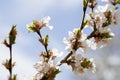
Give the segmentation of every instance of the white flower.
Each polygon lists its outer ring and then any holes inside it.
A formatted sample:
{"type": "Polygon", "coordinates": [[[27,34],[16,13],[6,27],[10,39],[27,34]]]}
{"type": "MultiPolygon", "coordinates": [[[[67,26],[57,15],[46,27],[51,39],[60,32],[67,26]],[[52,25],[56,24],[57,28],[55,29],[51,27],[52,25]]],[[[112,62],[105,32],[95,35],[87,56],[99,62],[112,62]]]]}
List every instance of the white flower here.
{"type": "Polygon", "coordinates": [[[85,34],[82,31],[81,32],[79,32],[80,29],[79,28],[74,29],[73,32],[69,31],[69,38],[65,38],[63,39],[63,42],[68,45],[67,45],[65,49],[67,49],[70,52],[70,51],[73,51],[74,52],[75,49],[74,49],[76,45],[76,49],[80,48],[82,50],[82,52],[85,52],[86,53],[87,49],[89,47],[89,41],[86,39],[87,38],[87,35],[85,34]],[[76,42],[76,40],[78,41],[76,42]],[[77,44],[76,44],[77,43],[77,44]]]}
{"type": "Polygon", "coordinates": [[[50,59],[48,60],[54,62],[52,61],[58,57],[61,57],[63,54],[63,52],[57,52],[59,51],[55,48],[54,48],[50,51],[49,55],[50,53],[50,59]]]}
{"type": "Polygon", "coordinates": [[[114,36],[114,34],[110,28],[108,27],[99,27],[98,29],[99,33],[109,33],[109,35],[114,36]]]}
{"type": "Polygon", "coordinates": [[[95,73],[96,69],[96,66],[94,62],[93,63],[93,58],[88,59],[92,62],[92,66],[90,68],[93,73],[95,73]]]}
{"type": "Polygon", "coordinates": [[[53,28],[53,26],[50,26],[49,23],[49,21],[52,19],[48,16],[41,18],[40,22],[39,20],[33,20],[33,22],[31,24],[27,25],[28,30],[32,32],[34,32],[38,31],[42,28],[44,27],[48,27],[51,31],[53,28]]]}
{"type": "Polygon", "coordinates": [[[50,16],[45,16],[47,17],[43,17],[41,20],[41,22],[46,24],[47,25],[48,25],[50,20],[51,20],[50,16]]]}
{"type": "Polygon", "coordinates": [[[80,63],[82,59],[83,58],[81,54],[74,54],[71,56],[71,60],[75,62],[73,63],[71,63],[72,69],[73,67],[74,72],[79,73],[83,73],[84,72],[84,68],[82,67],[80,63]]]}
{"type": "Polygon", "coordinates": [[[82,55],[80,54],[74,53],[76,54],[74,54],[71,56],[75,58],[75,62],[80,62],[81,58],[82,60],[82,55]]]}
{"type": "Polygon", "coordinates": [[[53,26],[47,26],[51,31],[53,28],[53,26]]]}
{"type": "Polygon", "coordinates": [[[75,59],[75,66],[80,66],[80,63],[82,59],[82,55],[80,54],[76,54],[74,55],[75,59]]]}
{"type": "Polygon", "coordinates": [[[50,68],[50,64],[46,62],[42,61],[38,62],[34,65],[34,67],[37,71],[41,73],[45,73],[48,72],[49,68],[50,68]]]}
{"type": "Polygon", "coordinates": [[[89,20],[88,25],[89,26],[91,26],[93,30],[94,31],[95,31],[94,35],[91,37],[93,37],[89,42],[91,43],[89,43],[91,48],[95,50],[97,48],[101,48],[105,46],[108,42],[114,35],[114,34],[111,30],[109,26],[118,24],[119,22],[120,24],[120,17],[119,19],[120,14],[116,8],[115,6],[108,4],[107,4],[103,6],[98,6],[96,10],[93,12],[89,14],[89,18],[86,20],[89,20]]]}
{"type": "Polygon", "coordinates": [[[45,75],[50,75],[52,70],[59,69],[59,66],[55,65],[54,66],[53,60],[50,59],[47,63],[45,60],[38,62],[34,65],[34,67],[38,72],[34,77],[34,79],[32,80],[39,80],[45,75]]]}
{"type": "Polygon", "coordinates": [[[84,70],[90,70],[94,73],[96,71],[95,67],[96,69],[96,66],[93,62],[93,58],[88,59],[81,56],[83,55],[80,54],[73,54],[71,57],[71,63],[70,64],[73,69],[73,71],[75,71],[77,73],[82,73],[86,71],[84,70]]]}
{"type": "Polygon", "coordinates": [[[109,40],[111,40],[113,36],[114,37],[114,33],[110,32],[110,30],[108,30],[109,32],[107,32],[107,29],[106,32],[104,30],[103,31],[101,30],[101,32],[105,36],[104,33],[106,34],[106,36],[111,36],[111,37],[104,37],[102,38],[102,37],[93,37],[93,38],[91,38],[89,41],[91,41],[89,43],[90,44],[90,47],[91,49],[96,50],[97,48],[101,48],[105,46],[108,44],[109,40]],[[106,33],[107,33],[107,34],[106,33]]]}
{"type": "Polygon", "coordinates": [[[89,40],[85,40],[81,42],[81,47],[80,48],[82,52],[87,53],[87,51],[90,45],[89,40]]]}
{"type": "Polygon", "coordinates": [[[95,26],[97,28],[102,27],[103,23],[105,23],[107,19],[106,18],[104,14],[102,13],[104,12],[100,12],[96,11],[91,13],[90,14],[89,18],[86,19],[90,22],[88,22],[88,26],[92,26],[91,27],[93,30],[95,26]],[[94,24],[94,22],[95,22],[95,23],[94,24]]]}
{"type": "Polygon", "coordinates": [[[72,51],[76,40],[76,35],[73,29],[73,32],[69,31],[68,34],[69,34],[69,38],[63,38],[63,42],[68,45],[66,47],[65,49],[69,50],[67,51],[72,51]]]}
{"type": "Polygon", "coordinates": [[[97,48],[97,46],[95,45],[98,45],[94,42],[94,38],[92,38],[88,41],[90,41],[89,45],[90,43],[90,48],[94,50],[98,49],[97,48]]]}
{"type": "Polygon", "coordinates": [[[43,17],[40,21],[41,24],[45,24],[45,26],[49,28],[50,30],[54,29],[52,28],[54,27],[49,25],[49,21],[51,20],[50,16],[45,16],[47,17],[43,17]]]}
{"type": "Polygon", "coordinates": [[[64,37],[63,40],[64,43],[68,45],[64,48],[68,51],[68,52],[73,51],[73,46],[72,42],[74,41],[70,42],[70,40],[64,37]]]}
{"type": "Polygon", "coordinates": [[[97,11],[93,13],[94,19],[96,20],[93,20],[97,23],[96,24],[97,29],[99,26],[103,26],[101,25],[107,21],[105,20],[107,20],[105,16],[102,12],[97,12],[97,11]]]}
{"type": "Polygon", "coordinates": [[[111,21],[112,23],[110,24],[118,24],[120,21],[120,17],[119,19],[120,13],[120,11],[119,13],[115,6],[108,4],[106,4],[106,5],[102,7],[103,12],[107,12],[110,11],[111,13],[110,17],[111,15],[111,21]]]}
{"type": "Polygon", "coordinates": [[[110,12],[110,16],[109,14],[110,17],[109,17],[111,21],[111,24],[118,24],[120,21],[120,17],[119,19],[120,13],[120,11],[119,13],[115,6],[108,4],[104,5],[106,6],[98,6],[97,10],[95,12],[99,13],[100,14],[101,13],[105,15],[105,13],[110,12]]]}
{"type": "Polygon", "coordinates": [[[60,54],[56,48],[53,48],[52,51],[52,55],[51,56],[61,57],[63,54],[63,52],[60,52],[60,54]]]}
{"type": "Polygon", "coordinates": [[[87,38],[86,40],[87,36],[87,35],[82,33],[81,37],[79,41],[81,44],[80,43],[80,48],[82,52],[87,53],[87,51],[90,45],[90,42],[87,38]]]}
{"type": "Polygon", "coordinates": [[[42,77],[43,76],[39,73],[38,73],[34,76],[33,80],[40,80],[42,77]]]}
{"type": "Polygon", "coordinates": [[[110,11],[113,13],[115,12],[115,6],[108,4],[104,5],[106,6],[98,6],[97,10],[95,11],[98,12],[103,12],[101,13],[105,12],[110,11]]]}
{"type": "Polygon", "coordinates": [[[75,30],[74,28],[73,32],[71,31],[68,32],[69,36],[69,39],[74,39],[76,37],[75,30]]]}
{"type": "Polygon", "coordinates": [[[98,6],[96,10],[94,12],[90,13],[88,18],[86,19],[89,20],[88,26],[89,25],[93,27],[94,27],[96,24],[96,27],[97,29],[101,27],[107,27],[112,24],[119,24],[120,22],[120,17],[119,19],[120,13],[120,11],[119,13],[115,6],[108,4],[107,4],[103,6],[98,6]],[[95,23],[95,24],[94,26],[94,21],[95,23]]]}
{"type": "MultiPolygon", "coordinates": [[[[104,38],[102,39],[98,37],[99,38],[95,38],[93,39],[92,37],[91,42],[91,43],[90,47],[94,50],[98,49],[96,48],[101,48],[107,45],[109,40],[113,39],[111,38],[113,37],[109,38],[104,38]]],[[[111,31],[109,34],[110,36],[114,36],[114,35],[111,31]]]]}

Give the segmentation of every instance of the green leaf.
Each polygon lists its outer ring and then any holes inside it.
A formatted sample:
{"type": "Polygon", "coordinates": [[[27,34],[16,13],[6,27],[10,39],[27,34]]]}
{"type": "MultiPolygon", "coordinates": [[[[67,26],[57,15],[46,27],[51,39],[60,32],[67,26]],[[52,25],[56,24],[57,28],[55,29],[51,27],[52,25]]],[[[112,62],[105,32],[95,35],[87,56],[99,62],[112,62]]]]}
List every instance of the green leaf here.
{"type": "Polygon", "coordinates": [[[81,31],[80,29],[77,29],[75,32],[76,35],[79,35],[81,31]]]}
{"type": "Polygon", "coordinates": [[[115,7],[115,10],[118,10],[119,8],[120,7],[115,7]]]}
{"type": "Polygon", "coordinates": [[[16,73],[13,77],[13,80],[17,80],[17,75],[16,73]]]}
{"type": "Polygon", "coordinates": [[[28,28],[28,30],[32,32],[36,32],[37,30],[35,29],[37,28],[31,25],[29,25],[28,28]]]}
{"type": "Polygon", "coordinates": [[[118,2],[118,4],[120,4],[120,0],[118,2]]]}
{"type": "Polygon", "coordinates": [[[78,41],[81,37],[81,31],[82,30],[78,29],[75,31],[76,38],[78,41]]]}
{"type": "Polygon", "coordinates": [[[9,38],[10,40],[10,45],[15,44],[15,39],[16,37],[11,35],[9,38]]]}
{"type": "Polygon", "coordinates": [[[94,2],[94,0],[89,0],[89,2],[93,4],[94,2]]]}
{"type": "Polygon", "coordinates": [[[105,27],[110,25],[111,23],[112,18],[111,20],[112,16],[111,18],[112,14],[111,11],[109,11],[105,13],[105,17],[107,18],[106,22],[103,23],[102,26],[105,27]]]}
{"type": "Polygon", "coordinates": [[[3,65],[6,69],[10,71],[10,60],[6,59],[6,62],[3,63],[3,65]]]}
{"type": "Polygon", "coordinates": [[[45,45],[47,46],[49,41],[49,37],[50,36],[46,35],[45,40],[45,45]]]}
{"type": "Polygon", "coordinates": [[[83,24],[83,26],[87,25],[88,21],[89,20],[85,20],[83,24]]]}
{"type": "Polygon", "coordinates": [[[59,74],[61,71],[58,69],[54,69],[52,73],[52,77],[55,78],[57,74],[59,74]]]}
{"type": "Polygon", "coordinates": [[[101,25],[104,27],[109,26],[111,24],[111,20],[107,20],[106,22],[101,25]]]}
{"type": "Polygon", "coordinates": [[[80,63],[83,68],[89,68],[89,65],[92,63],[89,61],[84,61],[86,62],[82,62],[80,63]]]}
{"type": "Polygon", "coordinates": [[[115,0],[115,3],[120,4],[120,0],[115,0]]]}
{"type": "Polygon", "coordinates": [[[105,13],[106,18],[111,18],[109,17],[113,14],[111,13],[113,12],[109,11],[105,13]]]}
{"type": "Polygon", "coordinates": [[[87,0],[83,0],[83,8],[85,9],[87,6],[87,0]]]}
{"type": "Polygon", "coordinates": [[[16,29],[16,25],[13,25],[11,31],[10,29],[9,38],[9,43],[10,45],[15,44],[15,41],[17,33],[16,29]]]}
{"type": "Polygon", "coordinates": [[[109,34],[111,33],[107,32],[106,33],[102,33],[98,36],[104,39],[108,38],[112,38],[113,36],[109,34]]]}

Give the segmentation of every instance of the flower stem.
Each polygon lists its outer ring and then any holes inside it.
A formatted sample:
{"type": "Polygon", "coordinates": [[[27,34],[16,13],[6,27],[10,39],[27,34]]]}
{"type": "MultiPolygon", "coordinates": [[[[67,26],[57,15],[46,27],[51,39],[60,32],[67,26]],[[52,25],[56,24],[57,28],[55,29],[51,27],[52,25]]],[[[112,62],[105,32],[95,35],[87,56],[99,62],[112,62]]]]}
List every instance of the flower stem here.
{"type": "Polygon", "coordinates": [[[82,23],[80,29],[81,31],[84,27],[84,24],[83,26],[84,22],[84,21],[86,13],[87,7],[89,0],[87,0],[86,7],[83,8],[83,14],[82,23]]]}
{"type": "MultiPolygon", "coordinates": [[[[48,48],[45,44],[44,46],[45,50],[46,51],[48,60],[49,60],[49,56],[50,57],[48,52],[48,48]]],[[[43,39],[41,33],[39,32],[41,31],[37,32],[38,36],[41,38],[39,39],[43,39]]]]}
{"type": "Polygon", "coordinates": [[[38,31],[37,33],[42,40],[42,36],[40,32],[38,31]]]}
{"type": "Polygon", "coordinates": [[[12,79],[12,45],[9,46],[10,54],[10,60],[9,64],[10,68],[9,73],[10,71],[10,79],[12,79]]]}
{"type": "MultiPolygon", "coordinates": [[[[89,39],[93,37],[93,35],[94,37],[97,30],[96,25],[96,21],[95,23],[94,18],[91,19],[93,19],[94,31],[90,33],[91,34],[87,36],[87,39],[89,39]]],[[[91,8],[92,13],[95,11],[93,9],[95,8],[91,8]]]]}

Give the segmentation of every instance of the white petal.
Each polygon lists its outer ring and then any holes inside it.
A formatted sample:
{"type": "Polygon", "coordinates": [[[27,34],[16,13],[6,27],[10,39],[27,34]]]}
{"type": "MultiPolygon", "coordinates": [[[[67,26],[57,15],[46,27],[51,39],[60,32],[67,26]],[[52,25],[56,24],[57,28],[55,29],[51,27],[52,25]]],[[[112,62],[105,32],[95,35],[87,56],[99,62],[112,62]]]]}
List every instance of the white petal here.
{"type": "Polygon", "coordinates": [[[45,16],[47,17],[43,17],[41,20],[42,22],[48,24],[51,19],[50,16],[45,16]]]}
{"type": "Polygon", "coordinates": [[[53,28],[53,26],[48,26],[48,27],[51,31],[53,28]]]}

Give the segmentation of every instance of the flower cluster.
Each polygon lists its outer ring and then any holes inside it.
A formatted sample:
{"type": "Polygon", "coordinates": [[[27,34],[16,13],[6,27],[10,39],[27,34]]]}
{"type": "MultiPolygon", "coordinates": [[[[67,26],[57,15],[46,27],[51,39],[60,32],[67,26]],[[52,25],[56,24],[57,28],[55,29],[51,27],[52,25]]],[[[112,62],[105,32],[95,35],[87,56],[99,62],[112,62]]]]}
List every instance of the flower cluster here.
{"type": "Polygon", "coordinates": [[[75,71],[77,73],[84,73],[86,69],[87,71],[88,69],[92,71],[94,73],[96,71],[95,67],[96,67],[94,63],[93,64],[93,59],[91,58],[92,59],[88,59],[81,56],[83,55],[75,53],[71,56],[71,57],[67,62],[67,64],[71,66],[74,72],[75,71]]]}
{"type": "Polygon", "coordinates": [[[38,73],[35,75],[34,80],[54,80],[56,75],[60,72],[59,67],[60,66],[64,63],[66,63],[72,67],[73,71],[77,72],[78,73],[82,73],[86,71],[84,70],[90,70],[93,72],[95,72],[95,65],[92,58],[89,59],[82,56],[82,54],[78,54],[79,48],[81,51],[81,53],[87,53],[88,48],[94,49],[100,48],[106,45],[107,42],[115,36],[110,27],[112,26],[120,23],[120,17],[119,19],[120,14],[118,11],[118,7],[115,6],[118,4],[120,4],[120,1],[118,0],[101,0],[103,1],[113,3],[111,4],[107,4],[102,6],[98,6],[97,0],[83,0],[83,17],[81,25],[81,27],[68,32],[69,36],[68,38],[64,38],[63,41],[67,45],[66,49],[68,50],[68,54],[65,58],[61,60],[59,64],[55,64],[55,59],[59,56],[58,53],[57,49],[51,49],[53,50],[48,49],[48,45],[49,37],[47,34],[45,38],[43,38],[43,37],[40,32],[40,31],[43,27],[47,27],[51,29],[54,27],[49,25],[50,18],[49,16],[45,17],[43,17],[40,21],[36,20],[32,20],[34,21],[29,25],[27,25],[29,31],[36,32],[39,36],[39,42],[44,46],[45,50],[45,52],[41,52],[40,55],[43,59],[35,64],[34,67],[37,71],[38,73]],[[92,30],[90,34],[85,34],[83,30],[86,27],[90,27],[92,30]],[[91,10],[86,19],[86,14],[88,6],[91,10]]]}
{"type": "Polygon", "coordinates": [[[67,44],[66,50],[67,49],[70,53],[72,51],[73,54],[71,56],[66,62],[67,62],[67,64],[71,66],[73,70],[74,71],[78,73],[82,73],[87,69],[92,69],[92,72],[96,71],[95,70],[95,65],[92,61],[90,58],[90,60],[86,58],[82,57],[82,55],[81,54],[77,54],[76,51],[78,49],[80,49],[82,52],[87,53],[87,49],[91,46],[91,42],[87,39],[87,35],[85,34],[81,31],[80,30],[79,28],[75,29],[74,28],[73,32],[69,31],[69,38],[64,38],[63,40],[65,44],[67,44]]]}
{"type": "Polygon", "coordinates": [[[47,34],[45,38],[44,39],[40,31],[43,27],[48,27],[51,31],[53,28],[53,26],[51,26],[50,27],[49,22],[51,18],[49,16],[45,16],[47,17],[43,17],[40,21],[36,20],[33,20],[32,24],[28,25],[27,26],[27,27],[29,31],[37,33],[39,36],[39,42],[44,46],[45,50],[45,52],[41,52],[40,55],[40,56],[44,58],[38,62],[34,65],[34,67],[37,71],[37,73],[34,77],[34,80],[54,80],[56,75],[59,73],[60,73],[59,67],[56,63],[55,65],[55,59],[61,55],[62,53],[62,52],[60,53],[59,54],[57,49],[51,49],[53,50],[48,49],[49,36],[47,34]]]}
{"type": "Polygon", "coordinates": [[[120,16],[120,11],[119,13],[115,6],[108,4],[104,5],[106,6],[98,6],[96,10],[95,11],[90,13],[89,16],[89,18],[87,18],[88,22],[89,23],[85,26],[90,26],[93,30],[93,31],[90,36],[89,38],[94,38],[92,39],[96,46],[96,48],[98,48],[102,47],[107,44],[109,40],[112,39],[113,35],[114,37],[114,34],[111,30],[110,26],[113,25],[115,25],[119,23],[120,22],[120,18],[117,16],[120,16]]]}
{"type": "Polygon", "coordinates": [[[53,49],[49,51],[49,57],[50,55],[49,59],[49,61],[47,56],[46,53],[41,52],[40,55],[40,56],[44,57],[42,58],[44,59],[38,62],[34,65],[35,69],[39,72],[35,75],[34,80],[40,80],[42,77],[42,80],[44,75],[45,77],[45,79],[50,80],[54,79],[56,75],[60,72],[59,66],[56,64],[55,63],[55,59],[60,56],[61,56],[62,52],[60,52],[59,54],[57,49],[53,49]]]}
{"type": "Polygon", "coordinates": [[[87,50],[90,45],[89,46],[89,41],[85,38],[87,38],[86,33],[85,35],[82,31],[81,32],[79,28],[77,28],[72,31],[74,32],[70,31],[69,32],[69,38],[64,38],[63,41],[66,45],[67,44],[66,50],[67,49],[70,53],[70,51],[74,51],[73,52],[78,49],[78,48],[82,50],[82,52],[85,52],[85,54],[87,50]]]}
{"type": "Polygon", "coordinates": [[[98,49],[96,48],[101,48],[105,46],[108,42],[108,41],[114,37],[114,33],[112,32],[111,27],[112,26],[116,25],[120,23],[120,17],[119,19],[120,13],[119,11],[118,13],[118,8],[114,5],[113,4],[114,3],[119,4],[119,2],[118,0],[114,0],[114,2],[109,0],[110,3],[111,1],[112,5],[108,4],[101,6],[97,6],[97,2],[96,0],[92,0],[86,1],[88,0],[83,0],[84,2],[84,9],[83,7],[84,14],[85,15],[85,12],[87,9],[87,5],[90,9],[91,7],[91,12],[89,14],[86,18],[86,20],[84,20],[85,16],[84,15],[83,20],[83,23],[81,24],[81,28],[74,29],[71,33],[71,31],[69,31],[69,37],[63,39],[64,43],[68,45],[67,46],[66,48],[70,54],[70,56],[68,55],[66,60],[66,57],[64,61],[63,59],[63,62],[67,61],[65,62],[73,68],[73,71],[80,73],[84,72],[85,69],[93,69],[91,70],[95,71],[95,64],[91,61],[93,60],[85,58],[80,54],[76,54],[77,50],[80,49],[81,51],[82,52],[87,53],[87,49],[90,48],[94,50],[98,49]],[[83,33],[83,30],[86,26],[86,28],[90,27],[92,30],[92,32],[91,33],[86,35],[87,34],[83,33]]]}
{"type": "Polygon", "coordinates": [[[53,26],[50,26],[49,23],[49,21],[52,19],[48,16],[44,17],[39,21],[40,20],[33,20],[33,22],[31,24],[27,25],[29,31],[34,32],[40,32],[38,31],[44,27],[48,27],[51,31],[53,28],[53,26]]]}
{"type": "MultiPolygon", "coordinates": [[[[96,67],[94,63],[92,58],[89,59],[82,56],[82,53],[87,53],[88,48],[94,49],[101,48],[107,44],[109,40],[110,40],[114,37],[114,33],[112,32],[111,27],[116,25],[120,23],[120,13],[118,10],[117,4],[120,4],[120,0],[101,0],[104,2],[109,2],[110,4],[99,6],[97,0],[83,0],[83,15],[82,22],[80,27],[68,32],[69,36],[68,38],[64,38],[63,41],[66,45],[67,44],[66,48],[68,51],[68,55],[63,58],[60,62],[56,63],[56,58],[61,56],[64,53],[60,52],[60,54],[57,49],[48,49],[49,37],[47,34],[44,38],[42,35],[40,30],[45,27],[48,27],[51,31],[53,28],[53,26],[49,26],[49,21],[52,19],[48,16],[44,17],[39,20],[33,20],[31,24],[27,25],[27,29],[31,32],[33,32],[37,33],[39,37],[39,41],[42,45],[46,51],[40,52],[40,57],[42,57],[42,59],[34,65],[35,70],[36,68],[37,73],[34,77],[33,80],[55,80],[56,75],[61,72],[59,68],[63,63],[67,63],[66,64],[71,66],[73,71],[77,73],[83,73],[87,70],[92,70],[90,71],[94,72],[96,71],[95,67],[96,67]],[[90,34],[85,34],[84,29],[90,27],[92,30],[90,34]],[[90,8],[88,16],[86,17],[87,8],[90,8]]],[[[13,75],[12,72],[15,65],[15,62],[12,61],[12,47],[15,42],[17,33],[16,29],[16,25],[13,25],[11,30],[10,31],[8,36],[8,40],[4,39],[3,43],[10,51],[10,58],[6,60],[3,64],[4,67],[9,71],[10,75],[8,78],[8,80],[17,80],[17,75],[13,75]]]]}

